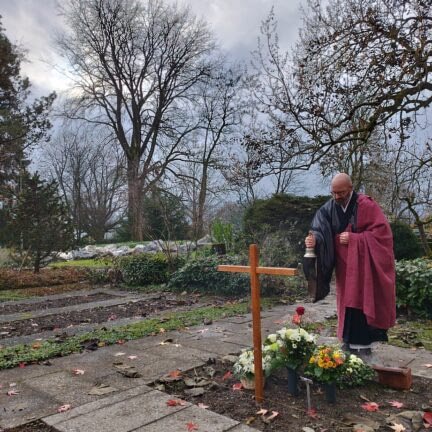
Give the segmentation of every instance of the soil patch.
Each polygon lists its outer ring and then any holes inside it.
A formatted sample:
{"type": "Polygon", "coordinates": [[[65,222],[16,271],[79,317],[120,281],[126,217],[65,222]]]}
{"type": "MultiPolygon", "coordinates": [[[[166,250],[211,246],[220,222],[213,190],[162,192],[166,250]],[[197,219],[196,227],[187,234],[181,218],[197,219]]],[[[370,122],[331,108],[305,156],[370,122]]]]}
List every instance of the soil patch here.
{"type": "MultiPolygon", "coordinates": [[[[314,410],[308,414],[307,407],[307,394],[305,384],[301,381],[299,397],[289,396],[286,371],[279,371],[278,375],[267,378],[265,386],[265,401],[259,405],[254,402],[254,390],[233,390],[233,385],[239,382],[236,378],[224,375],[232,369],[218,361],[209,361],[208,365],[184,374],[183,378],[173,382],[162,382],[166,392],[172,395],[173,399],[178,398],[197,404],[202,403],[210,410],[247,424],[262,431],[301,431],[308,427],[315,431],[325,432],[342,432],[352,431],[354,424],[376,422],[376,431],[386,431],[390,430],[386,422],[389,416],[399,414],[404,411],[432,409],[431,381],[426,379],[415,377],[410,391],[399,391],[382,386],[377,381],[372,381],[365,386],[347,389],[336,389],[336,404],[329,404],[321,387],[316,384],[311,384],[311,404],[314,410]],[[200,396],[191,396],[188,392],[192,387],[186,386],[184,378],[199,382],[202,378],[212,383],[204,387],[204,394],[200,396]],[[363,409],[362,405],[369,401],[377,403],[380,408],[375,412],[369,412],[363,409]],[[392,401],[400,402],[404,405],[400,409],[391,405],[392,401]],[[257,414],[261,407],[269,411],[265,416],[257,414]],[[266,420],[275,411],[279,413],[272,421],[266,420]]],[[[406,422],[407,431],[412,430],[406,422]]],[[[428,431],[422,428],[416,430],[428,431]]]]}
{"type": "Polygon", "coordinates": [[[133,300],[123,304],[113,306],[97,307],[89,309],[66,312],[38,317],[8,322],[1,323],[0,328],[0,339],[26,335],[36,334],[45,331],[64,328],[85,323],[99,324],[108,321],[114,321],[120,318],[135,317],[145,317],[159,313],[163,311],[175,308],[192,306],[198,302],[197,298],[191,297],[184,299],[175,299],[162,295],[144,300],[133,300]]]}
{"type": "Polygon", "coordinates": [[[4,304],[0,303],[0,314],[6,315],[4,314],[22,313],[31,311],[49,309],[88,303],[105,300],[116,298],[117,296],[105,293],[95,293],[93,294],[72,296],[56,299],[46,299],[42,301],[31,303],[22,303],[14,302],[14,304],[4,304]]]}

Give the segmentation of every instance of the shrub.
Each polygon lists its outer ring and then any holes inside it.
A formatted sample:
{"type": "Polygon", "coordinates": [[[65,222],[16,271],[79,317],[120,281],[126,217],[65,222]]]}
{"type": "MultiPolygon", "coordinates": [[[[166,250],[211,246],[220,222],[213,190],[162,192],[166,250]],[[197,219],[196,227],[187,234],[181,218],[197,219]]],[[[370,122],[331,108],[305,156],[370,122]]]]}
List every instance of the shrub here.
{"type": "Polygon", "coordinates": [[[132,286],[167,283],[171,272],[181,267],[184,262],[183,258],[177,256],[170,259],[163,253],[145,253],[137,255],[118,258],[115,262],[115,268],[121,271],[122,277],[125,283],[132,286]]]}
{"type": "Polygon", "coordinates": [[[168,287],[176,291],[191,290],[196,290],[204,293],[234,295],[242,295],[249,292],[250,282],[249,275],[245,274],[222,272],[217,272],[217,266],[223,264],[240,264],[241,259],[237,256],[214,256],[200,257],[189,262],[171,276],[168,287]]]}
{"type": "Polygon", "coordinates": [[[414,260],[404,260],[396,262],[396,298],[397,306],[406,308],[409,311],[411,311],[420,316],[432,318],[432,260],[418,258],[414,260]]]}
{"type": "Polygon", "coordinates": [[[303,196],[296,196],[280,194],[265,200],[256,200],[246,211],[244,215],[244,224],[247,243],[256,242],[261,246],[267,236],[271,233],[281,232],[280,236],[285,238],[292,251],[290,253],[296,263],[300,261],[304,251],[304,239],[308,232],[313,217],[317,209],[329,199],[329,197],[321,196],[312,198],[303,196]]]}
{"type": "Polygon", "coordinates": [[[409,225],[401,221],[395,221],[390,224],[393,233],[395,260],[410,259],[414,259],[420,257],[422,254],[422,249],[418,239],[414,232],[409,225]]]}

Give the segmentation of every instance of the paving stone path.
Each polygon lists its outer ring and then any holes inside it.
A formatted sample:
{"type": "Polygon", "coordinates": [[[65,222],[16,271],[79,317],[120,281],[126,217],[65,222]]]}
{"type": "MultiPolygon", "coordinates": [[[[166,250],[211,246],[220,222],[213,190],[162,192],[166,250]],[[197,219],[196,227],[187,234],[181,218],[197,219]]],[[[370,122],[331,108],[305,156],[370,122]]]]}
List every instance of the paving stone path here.
{"type": "MultiPolygon", "coordinates": [[[[252,336],[252,320],[250,314],[220,320],[209,325],[205,325],[130,341],[123,345],[115,345],[51,360],[49,366],[37,365],[0,371],[0,429],[24,424],[36,419],[41,419],[47,424],[62,432],[125,432],[136,431],[147,432],[154,431],[175,432],[184,430],[187,422],[200,424],[200,431],[217,432],[231,431],[243,432],[256,430],[234,420],[190,404],[172,407],[166,405],[169,396],[148,386],[158,378],[176,369],[183,371],[204,365],[209,358],[221,357],[230,354],[238,354],[242,348],[251,346],[252,336]],[[121,371],[131,365],[139,374],[140,378],[126,378],[121,371]],[[12,396],[5,395],[12,382],[18,395],[12,396]],[[72,409],[63,413],[57,413],[59,406],[70,404],[72,409]],[[73,369],[85,370],[84,375],[74,375],[73,369]],[[105,388],[106,394],[93,394],[96,387],[101,393],[105,388]],[[168,339],[172,343],[162,343],[168,339]]],[[[423,364],[432,363],[432,354],[425,350],[402,349],[383,344],[376,348],[376,361],[385,366],[410,366],[414,375],[421,375],[432,379],[432,368],[425,368],[423,364]]],[[[281,327],[281,322],[290,320],[297,305],[285,305],[262,312],[262,329],[263,337],[281,327]]],[[[335,299],[331,294],[324,301],[305,305],[308,319],[316,322],[335,315],[335,299]]],[[[324,343],[335,339],[323,336],[324,343]]]]}

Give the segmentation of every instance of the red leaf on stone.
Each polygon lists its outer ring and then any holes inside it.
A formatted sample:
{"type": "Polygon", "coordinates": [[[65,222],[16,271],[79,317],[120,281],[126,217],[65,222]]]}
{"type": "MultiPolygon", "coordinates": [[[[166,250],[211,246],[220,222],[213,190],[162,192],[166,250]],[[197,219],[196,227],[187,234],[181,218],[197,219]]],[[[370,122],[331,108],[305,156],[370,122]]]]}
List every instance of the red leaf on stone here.
{"type": "Polygon", "coordinates": [[[237,383],[233,385],[232,388],[233,390],[237,391],[242,389],[243,387],[244,386],[240,383],[237,383]]]}
{"type": "Polygon", "coordinates": [[[11,390],[7,392],[7,395],[10,396],[18,395],[19,393],[20,392],[15,390],[11,390]]]}
{"type": "Polygon", "coordinates": [[[370,412],[377,411],[379,410],[379,406],[377,403],[373,402],[367,402],[361,405],[361,407],[365,410],[370,412]]]}
{"type": "Polygon", "coordinates": [[[179,378],[181,375],[181,371],[177,370],[174,370],[170,372],[169,371],[168,375],[173,378],[179,378]]]}
{"type": "Polygon", "coordinates": [[[401,408],[405,405],[401,402],[397,401],[393,400],[395,401],[389,401],[389,404],[394,407],[397,408],[401,408]]]}
{"type": "Polygon", "coordinates": [[[198,430],[198,425],[192,422],[190,422],[186,424],[188,432],[195,431],[193,430],[198,430]]]}
{"type": "Polygon", "coordinates": [[[223,375],[222,380],[226,380],[232,377],[232,372],[230,371],[228,371],[223,375]]]}
{"type": "Polygon", "coordinates": [[[125,340],[120,339],[119,341],[118,339],[116,343],[121,345],[124,344],[125,344],[125,340]]]}
{"type": "Polygon", "coordinates": [[[60,413],[63,412],[65,412],[71,409],[71,405],[70,404],[66,404],[61,406],[56,410],[60,413]]]}
{"type": "Polygon", "coordinates": [[[187,402],[180,399],[171,399],[166,402],[167,407],[168,406],[183,406],[187,404],[187,402]]]}
{"type": "Polygon", "coordinates": [[[26,367],[26,363],[24,362],[20,362],[19,364],[19,368],[25,368],[26,367]]]}

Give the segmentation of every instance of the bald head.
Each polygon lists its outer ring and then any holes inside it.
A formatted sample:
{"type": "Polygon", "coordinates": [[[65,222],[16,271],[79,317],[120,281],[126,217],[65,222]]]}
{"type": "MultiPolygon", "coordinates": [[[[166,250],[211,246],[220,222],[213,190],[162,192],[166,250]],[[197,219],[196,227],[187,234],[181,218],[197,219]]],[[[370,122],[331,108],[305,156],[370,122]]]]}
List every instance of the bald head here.
{"type": "Polygon", "coordinates": [[[339,173],[333,177],[331,184],[331,191],[334,199],[339,205],[346,206],[350,198],[351,194],[353,188],[351,178],[347,174],[343,173],[339,173]]]}
{"type": "Polygon", "coordinates": [[[333,191],[333,187],[338,186],[336,187],[348,188],[348,187],[352,189],[352,182],[350,176],[345,173],[337,173],[333,178],[331,183],[332,189],[333,191]]]}

